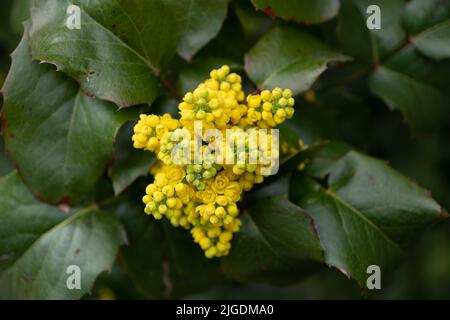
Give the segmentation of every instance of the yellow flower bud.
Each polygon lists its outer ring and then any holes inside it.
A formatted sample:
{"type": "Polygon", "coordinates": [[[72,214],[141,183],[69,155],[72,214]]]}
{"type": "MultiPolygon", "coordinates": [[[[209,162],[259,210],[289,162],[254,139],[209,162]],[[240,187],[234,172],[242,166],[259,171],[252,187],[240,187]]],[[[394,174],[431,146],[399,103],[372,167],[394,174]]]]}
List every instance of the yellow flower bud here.
{"type": "Polygon", "coordinates": [[[258,95],[254,95],[256,96],[250,96],[247,98],[248,106],[249,108],[253,108],[255,109],[259,107],[261,103],[261,97],[258,95]]]}
{"type": "Polygon", "coordinates": [[[237,206],[234,204],[232,204],[227,207],[227,209],[228,213],[232,216],[234,217],[238,215],[239,214],[239,210],[237,206]]]}
{"type": "Polygon", "coordinates": [[[286,113],[284,109],[278,109],[276,113],[276,116],[279,118],[284,119],[286,117],[286,113]]]}
{"type": "Polygon", "coordinates": [[[272,95],[270,91],[268,90],[263,90],[260,94],[260,95],[264,102],[265,101],[271,101],[272,97],[272,95]]]}
{"type": "Polygon", "coordinates": [[[200,240],[199,245],[200,243],[201,248],[205,250],[211,247],[211,240],[209,238],[205,237],[204,238],[200,240]]]}
{"type": "Polygon", "coordinates": [[[157,189],[157,187],[153,184],[149,184],[146,188],[146,192],[148,195],[152,195],[157,189]]]}
{"type": "Polygon", "coordinates": [[[208,258],[212,258],[216,256],[217,252],[217,249],[214,247],[209,248],[205,253],[205,256],[208,258]]]}
{"type": "Polygon", "coordinates": [[[219,79],[219,75],[218,70],[213,70],[210,72],[210,76],[211,78],[217,80],[215,79],[219,79]]]}
{"type": "Polygon", "coordinates": [[[158,212],[162,214],[166,213],[167,209],[167,206],[163,204],[161,204],[158,208],[158,212]]]}
{"type": "Polygon", "coordinates": [[[152,199],[152,198],[151,196],[147,194],[148,195],[145,195],[142,199],[142,200],[144,204],[148,204],[152,199]]]}
{"type": "Polygon", "coordinates": [[[283,97],[287,99],[291,98],[292,96],[292,92],[291,90],[287,88],[287,90],[286,88],[283,92],[283,97]]]}
{"type": "Polygon", "coordinates": [[[167,207],[172,209],[176,207],[177,203],[177,199],[175,198],[170,198],[168,199],[167,199],[166,203],[167,207]]]}
{"type": "Polygon", "coordinates": [[[207,233],[209,238],[215,238],[220,236],[221,232],[220,228],[216,227],[215,228],[209,229],[207,233]]]}
{"type": "Polygon", "coordinates": [[[232,233],[228,231],[224,231],[219,237],[220,242],[225,243],[229,242],[231,241],[233,237],[232,233]]]}
{"type": "Polygon", "coordinates": [[[164,198],[164,196],[162,192],[158,191],[157,191],[153,193],[153,197],[154,201],[159,202],[161,202],[164,198]]]}
{"type": "Polygon", "coordinates": [[[281,98],[282,94],[282,92],[280,88],[274,88],[276,89],[272,90],[272,99],[276,100],[277,99],[281,98]]]}
{"type": "Polygon", "coordinates": [[[231,86],[229,82],[224,81],[224,83],[223,81],[220,85],[220,90],[225,91],[229,91],[231,88],[231,86]]]}

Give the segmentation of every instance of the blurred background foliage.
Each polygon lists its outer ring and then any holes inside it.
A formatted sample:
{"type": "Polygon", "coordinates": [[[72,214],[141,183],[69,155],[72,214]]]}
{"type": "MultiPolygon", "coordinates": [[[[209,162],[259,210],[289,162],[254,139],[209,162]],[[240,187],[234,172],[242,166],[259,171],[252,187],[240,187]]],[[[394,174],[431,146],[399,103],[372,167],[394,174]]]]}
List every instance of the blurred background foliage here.
{"type": "MultiPolygon", "coordinates": [[[[351,68],[335,70],[331,68],[313,87],[315,99],[311,99],[312,92],[308,92],[297,105],[295,128],[307,144],[328,138],[343,141],[370,155],[385,159],[397,170],[412,178],[430,191],[435,199],[448,210],[450,206],[450,119],[446,119],[442,129],[427,133],[412,133],[399,111],[391,111],[382,101],[371,96],[364,77],[353,77],[355,70],[351,68]]],[[[299,299],[340,299],[344,298],[359,299],[373,298],[416,299],[450,298],[450,220],[430,228],[410,251],[411,255],[387,278],[382,278],[383,290],[362,293],[355,283],[334,269],[326,268],[303,281],[286,287],[277,287],[265,285],[246,285],[227,281],[217,284],[210,290],[186,297],[201,299],[215,298],[232,299],[250,298],[299,299]]],[[[230,5],[228,16],[218,36],[198,53],[190,65],[178,57],[174,58],[171,69],[164,75],[167,81],[175,84],[172,89],[180,94],[189,90],[204,77],[205,72],[211,67],[226,63],[235,66],[242,65],[243,56],[256,42],[259,36],[276,23],[274,19],[259,11],[255,15],[255,10],[249,1],[234,0],[230,5]]],[[[31,0],[3,0],[0,12],[0,84],[2,84],[11,63],[10,54],[17,45],[22,33],[22,21],[26,19],[31,0]]],[[[143,298],[125,273],[116,265],[110,274],[103,274],[98,280],[90,298],[111,299],[143,298]]],[[[322,24],[308,27],[309,31],[332,45],[339,41],[335,30],[339,21],[335,18],[322,24]]],[[[14,167],[5,153],[3,139],[0,135],[0,176],[12,171],[14,167]]],[[[161,97],[155,103],[151,110],[174,110],[176,106],[175,100],[161,97]]],[[[112,192],[112,186],[106,181],[100,181],[98,189],[105,193],[112,192]]],[[[107,197],[100,192],[99,197],[107,197]]],[[[345,36],[352,37],[352,33],[345,36]]]]}

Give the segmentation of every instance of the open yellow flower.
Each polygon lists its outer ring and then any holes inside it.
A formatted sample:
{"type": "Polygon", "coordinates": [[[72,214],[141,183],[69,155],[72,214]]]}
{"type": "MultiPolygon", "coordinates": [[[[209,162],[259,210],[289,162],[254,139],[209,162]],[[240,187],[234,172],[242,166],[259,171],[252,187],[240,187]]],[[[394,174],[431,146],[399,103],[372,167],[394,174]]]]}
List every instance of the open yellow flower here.
{"type": "Polygon", "coordinates": [[[222,172],[217,175],[212,183],[212,188],[215,192],[219,194],[223,194],[228,186],[230,182],[230,180],[226,174],[222,172]]]}

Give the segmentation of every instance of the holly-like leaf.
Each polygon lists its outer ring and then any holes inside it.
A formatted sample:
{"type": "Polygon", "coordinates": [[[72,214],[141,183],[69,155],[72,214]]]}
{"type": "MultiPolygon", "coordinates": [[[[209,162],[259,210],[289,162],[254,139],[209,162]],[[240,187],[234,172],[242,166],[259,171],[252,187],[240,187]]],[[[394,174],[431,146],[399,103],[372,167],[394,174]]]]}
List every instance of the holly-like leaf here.
{"type": "Polygon", "coordinates": [[[360,212],[345,202],[331,191],[321,190],[304,198],[300,205],[310,213],[317,225],[317,230],[325,251],[325,262],[329,265],[335,267],[349,277],[355,279],[362,288],[364,286],[367,276],[366,269],[371,265],[381,266],[382,270],[386,270],[394,265],[402,254],[402,252],[398,245],[390,239],[373,223],[360,212]]]}
{"type": "Polygon", "coordinates": [[[344,157],[335,163],[328,173],[329,188],[353,207],[363,212],[365,216],[375,223],[387,235],[399,243],[406,243],[423,227],[444,217],[441,207],[430,197],[429,193],[389,167],[383,162],[352,151],[347,153],[344,157]]]}
{"type": "Polygon", "coordinates": [[[87,208],[76,213],[65,219],[65,214],[55,208],[48,205],[38,203],[27,190],[16,173],[4,177],[0,181],[0,188],[2,192],[1,214],[2,218],[0,254],[8,254],[13,261],[0,276],[0,297],[11,299],[78,299],[90,291],[97,276],[102,272],[110,269],[120,245],[126,241],[125,232],[114,216],[110,215],[95,208],[87,208]],[[80,290],[70,290],[67,284],[72,271],[67,272],[69,266],[79,266],[80,290]]]}
{"type": "Polygon", "coordinates": [[[450,112],[450,96],[448,92],[450,66],[450,62],[437,63],[423,57],[416,52],[412,46],[408,46],[396,54],[384,64],[375,70],[370,79],[370,87],[373,93],[385,101],[390,108],[400,110],[403,114],[406,120],[415,132],[426,131],[434,131],[444,124],[450,112]]]}
{"type": "Polygon", "coordinates": [[[273,15],[278,16],[286,20],[293,20],[306,23],[320,23],[331,19],[336,16],[339,10],[340,4],[339,0],[317,0],[313,1],[303,0],[287,0],[283,1],[273,0],[251,0],[254,5],[257,9],[264,10],[269,15],[273,15]]]}
{"type": "Polygon", "coordinates": [[[217,0],[213,1],[207,0],[165,0],[165,2],[175,15],[175,18],[179,21],[181,37],[177,50],[178,54],[185,59],[189,60],[206,44],[218,34],[227,15],[227,7],[230,0],[217,0]]]}
{"type": "Polygon", "coordinates": [[[0,226],[0,243],[1,269],[17,260],[30,245],[45,232],[66,218],[66,214],[52,206],[40,203],[35,199],[21,180],[17,172],[13,172],[1,178],[0,179],[0,192],[1,196],[0,207],[0,219],[2,223],[0,226]]]}
{"type": "Polygon", "coordinates": [[[348,276],[354,278],[361,286],[365,285],[367,266],[374,264],[387,269],[395,265],[396,260],[403,255],[401,247],[406,245],[413,239],[427,226],[447,217],[440,206],[429,196],[427,192],[380,161],[350,150],[344,146],[332,145],[331,148],[324,148],[311,158],[313,170],[293,175],[291,197],[310,214],[317,226],[317,232],[325,251],[325,262],[339,269],[348,276]],[[321,180],[321,184],[316,183],[313,179],[321,180]]]}
{"type": "Polygon", "coordinates": [[[114,134],[128,112],[117,112],[112,104],[85,96],[80,90],[76,82],[62,74],[52,70],[51,66],[32,61],[28,48],[28,28],[19,46],[13,54],[13,62],[3,89],[6,100],[4,112],[4,132],[6,147],[17,166],[24,181],[32,190],[35,195],[46,201],[53,202],[64,201],[77,202],[83,199],[93,188],[96,181],[104,170],[107,162],[111,159],[114,134]]]}
{"type": "Polygon", "coordinates": [[[264,281],[272,283],[289,283],[299,279],[312,271],[323,258],[323,250],[315,230],[315,224],[309,214],[282,196],[276,196],[259,201],[251,208],[251,212],[246,212],[242,214],[243,225],[233,241],[231,253],[222,260],[222,268],[227,276],[242,281],[264,281]]]}
{"type": "Polygon", "coordinates": [[[346,0],[342,2],[342,6],[339,17],[339,35],[342,47],[344,53],[363,62],[377,62],[382,58],[400,46],[406,40],[406,35],[402,27],[402,20],[404,9],[404,0],[346,0]],[[372,5],[377,5],[380,9],[381,29],[369,29],[367,26],[367,21],[370,15],[367,12],[367,8],[372,5]]]}
{"type": "Polygon", "coordinates": [[[438,60],[450,58],[450,2],[439,0],[413,0],[407,4],[404,17],[405,25],[410,32],[414,35],[411,40],[416,48],[422,53],[430,57],[438,60]]]}
{"type": "Polygon", "coordinates": [[[296,94],[309,89],[315,81],[326,69],[328,63],[348,60],[345,56],[335,52],[329,48],[319,40],[307,33],[293,27],[285,26],[280,26],[273,29],[262,37],[258,43],[245,55],[245,68],[251,80],[261,88],[288,87],[296,94]]]}
{"type": "Polygon", "coordinates": [[[139,177],[147,175],[150,167],[155,160],[154,154],[134,149],[131,142],[131,138],[133,131],[133,125],[135,124],[130,122],[124,125],[119,131],[116,138],[114,155],[115,154],[114,164],[110,170],[110,174],[113,184],[114,191],[116,195],[120,193],[135,181],[139,177]]]}
{"type": "Polygon", "coordinates": [[[113,210],[125,226],[129,239],[129,246],[123,248],[121,261],[123,266],[140,292],[149,298],[180,297],[207,289],[212,283],[219,283],[218,265],[219,261],[206,259],[203,252],[197,244],[193,243],[191,235],[185,230],[175,228],[165,221],[157,221],[152,217],[145,214],[138,194],[145,188],[136,188],[122,194],[109,210],[113,210]]]}
{"type": "MultiPolygon", "coordinates": [[[[171,60],[175,53],[179,37],[179,31],[180,27],[172,8],[168,6],[167,0],[116,0],[112,1],[94,0],[72,0],[73,3],[79,6],[93,19],[115,36],[119,38],[123,43],[122,45],[128,46],[137,52],[153,70],[159,73],[159,69],[166,66],[171,60]]],[[[114,46],[109,49],[114,50],[114,46]]],[[[110,52],[113,56],[114,51],[110,52]]]]}
{"type": "Polygon", "coordinates": [[[74,3],[81,5],[81,22],[80,29],[69,29],[66,24],[70,18],[66,13],[71,1],[45,0],[36,2],[32,12],[32,26],[30,31],[32,54],[34,59],[54,64],[61,70],[77,80],[85,92],[92,96],[111,101],[121,107],[153,102],[158,92],[156,76],[157,69],[176,47],[176,42],[173,35],[177,31],[172,29],[173,19],[165,14],[169,12],[159,1],[92,1],[80,0],[74,3]],[[149,19],[148,14],[153,15],[149,19]]]}

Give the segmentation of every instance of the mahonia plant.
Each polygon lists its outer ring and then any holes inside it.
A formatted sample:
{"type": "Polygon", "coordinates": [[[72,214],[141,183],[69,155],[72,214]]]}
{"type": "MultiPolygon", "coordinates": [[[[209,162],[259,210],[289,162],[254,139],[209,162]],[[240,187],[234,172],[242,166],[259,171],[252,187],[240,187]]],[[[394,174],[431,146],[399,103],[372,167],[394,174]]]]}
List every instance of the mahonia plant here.
{"type": "MultiPolygon", "coordinates": [[[[161,116],[142,114],[134,128],[133,147],[156,153],[158,161],[150,168],[155,180],[147,186],[143,201],[145,205],[144,212],[159,220],[165,217],[175,227],[190,229],[193,239],[204,251],[207,258],[226,256],[230,251],[233,234],[239,231],[241,225],[238,204],[244,193],[252,189],[254,185],[262,183],[265,176],[271,173],[271,168],[279,156],[279,149],[274,147],[273,135],[259,135],[258,143],[251,143],[252,133],[259,129],[271,130],[293,116],[295,102],[290,89],[265,90],[257,94],[249,94],[246,99],[242,87],[242,79],[237,73],[230,73],[230,67],[225,65],[210,72],[210,78],[199,84],[195,90],[186,94],[178,107],[180,118],[176,119],[167,113],[161,116]],[[197,133],[194,128],[199,122],[204,129],[216,129],[223,134],[232,135],[232,139],[224,141],[197,133]],[[206,156],[197,161],[191,157],[197,149],[206,156]],[[216,161],[225,157],[237,161],[231,162],[216,161]],[[188,154],[184,153],[182,148],[188,148],[188,154]],[[254,164],[251,159],[258,160],[254,164]]],[[[280,151],[289,152],[284,143],[280,151]]]]}

